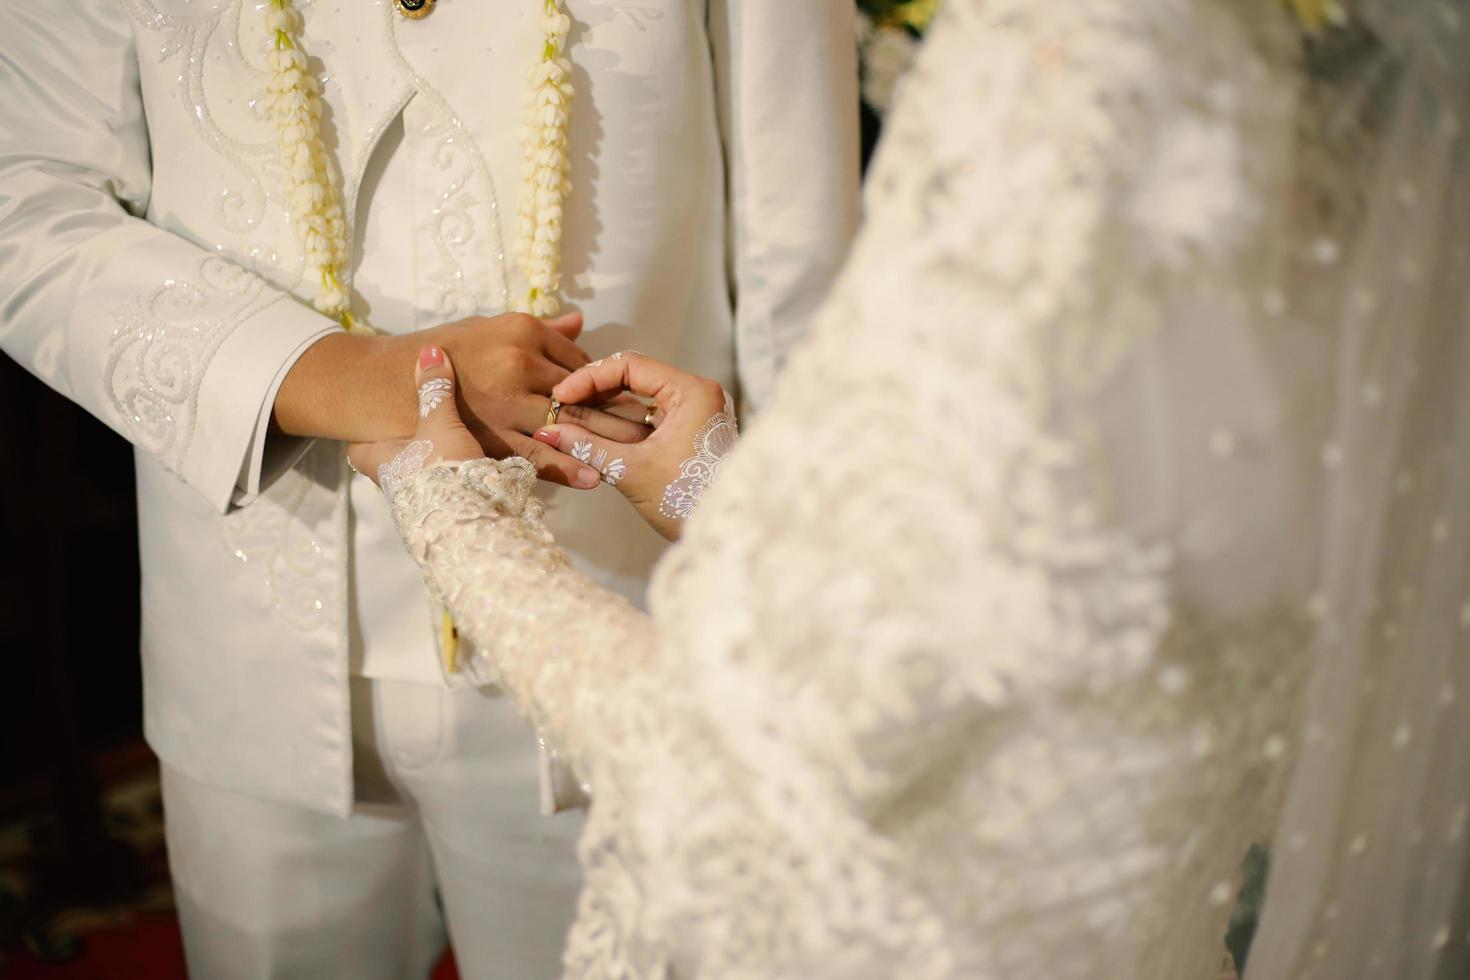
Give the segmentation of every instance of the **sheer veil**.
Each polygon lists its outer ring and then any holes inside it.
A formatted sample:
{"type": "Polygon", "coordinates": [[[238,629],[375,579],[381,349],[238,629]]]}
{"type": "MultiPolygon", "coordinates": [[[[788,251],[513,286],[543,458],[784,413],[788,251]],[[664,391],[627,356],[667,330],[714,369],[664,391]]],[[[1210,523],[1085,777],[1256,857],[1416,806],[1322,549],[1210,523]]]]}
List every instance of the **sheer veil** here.
{"type": "Polygon", "coordinates": [[[1470,900],[1466,845],[1470,819],[1470,152],[1470,4],[1462,0],[1364,0],[1350,21],[1307,43],[1295,183],[1289,239],[1319,268],[1308,277],[1282,259],[1283,302],[1298,328],[1325,337],[1333,383],[1308,386],[1321,395],[1322,506],[1311,530],[1319,554],[1309,675],[1298,753],[1274,847],[1263,917],[1248,963],[1247,980],[1294,978],[1446,978],[1470,976],[1470,900]]]}

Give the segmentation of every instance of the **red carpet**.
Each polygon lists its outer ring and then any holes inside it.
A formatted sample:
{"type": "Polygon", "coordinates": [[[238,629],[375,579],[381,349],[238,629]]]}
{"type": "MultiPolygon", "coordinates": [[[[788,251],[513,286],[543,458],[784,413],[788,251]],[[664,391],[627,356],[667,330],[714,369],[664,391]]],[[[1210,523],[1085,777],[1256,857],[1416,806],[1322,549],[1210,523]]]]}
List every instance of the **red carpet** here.
{"type": "MultiPolygon", "coordinates": [[[[141,913],[119,927],[86,932],[84,950],[77,958],[61,963],[42,962],[23,950],[8,960],[0,959],[0,978],[7,980],[187,980],[180,934],[175,916],[163,913],[141,913]]],[[[447,954],[432,974],[432,980],[459,980],[452,954],[447,954]]]]}
{"type": "Polygon", "coordinates": [[[0,975],[9,980],[159,980],[186,980],[183,952],[176,918],[164,913],[144,913],[135,917],[133,921],[117,928],[88,932],[85,936],[85,947],[81,955],[67,962],[47,963],[39,961],[26,951],[18,953],[0,969],[0,975]]]}
{"type": "MultiPolygon", "coordinates": [[[[57,901],[55,890],[46,883],[47,868],[54,866],[59,844],[48,805],[40,795],[0,800],[0,952],[0,980],[186,980],[185,960],[168,877],[162,829],[162,812],[155,759],[140,742],[123,748],[101,764],[102,804],[108,838],[134,854],[140,875],[135,893],[119,896],[113,905],[100,908],[57,901]]],[[[428,980],[459,980],[452,955],[447,953],[428,980]]]]}

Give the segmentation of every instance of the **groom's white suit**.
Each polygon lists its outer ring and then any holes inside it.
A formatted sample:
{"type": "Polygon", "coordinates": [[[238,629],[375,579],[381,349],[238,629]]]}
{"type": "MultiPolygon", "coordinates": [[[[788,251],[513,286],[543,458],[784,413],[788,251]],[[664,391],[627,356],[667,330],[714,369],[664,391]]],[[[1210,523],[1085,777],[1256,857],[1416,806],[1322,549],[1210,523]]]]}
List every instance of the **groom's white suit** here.
{"type": "MultiPolygon", "coordinates": [[[[337,326],[301,301],[313,295],[285,210],[272,129],[263,109],[264,5],[248,0],[0,0],[0,343],[5,351],[137,446],[147,737],[165,763],[171,854],[196,974],[392,976],[433,955],[427,912],[432,858],[466,974],[529,977],[550,968],[575,882],[565,826],[534,824],[534,744],[495,696],[448,694],[437,677],[431,611],[375,490],[344,478],[340,448],[268,435],[274,395],[295,358],[337,326]]],[[[734,386],[756,405],[841,259],[856,218],[856,102],[851,0],[568,0],[577,101],[572,118],[573,180],[563,257],[567,297],[595,329],[582,342],[594,356],[630,345],[734,386]]],[[[325,83],[325,133],[353,220],[356,309],[377,327],[398,333],[504,308],[523,280],[506,256],[512,242],[526,68],[539,51],[537,0],[441,0],[431,17],[410,22],[387,0],[302,0],[306,48],[325,83]]],[[[613,492],[553,492],[549,523],[598,579],[632,594],[640,590],[660,544],[613,492]]]]}

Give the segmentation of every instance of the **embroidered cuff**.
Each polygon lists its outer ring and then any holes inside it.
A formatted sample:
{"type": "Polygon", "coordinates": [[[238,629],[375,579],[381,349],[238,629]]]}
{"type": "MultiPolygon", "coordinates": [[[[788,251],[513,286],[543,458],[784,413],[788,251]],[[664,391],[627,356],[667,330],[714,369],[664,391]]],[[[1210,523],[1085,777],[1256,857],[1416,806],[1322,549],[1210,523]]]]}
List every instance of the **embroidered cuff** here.
{"type": "Polygon", "coordinates": [[[332,320],[284,295],[249,315],[224,339],[199,387],[196,434],[182,463],[182,475],[222,512],[252,499],[303,452],[309,441],[269,433],[275,396],[289,369],[312,343],[341,328],[332,320]]]}

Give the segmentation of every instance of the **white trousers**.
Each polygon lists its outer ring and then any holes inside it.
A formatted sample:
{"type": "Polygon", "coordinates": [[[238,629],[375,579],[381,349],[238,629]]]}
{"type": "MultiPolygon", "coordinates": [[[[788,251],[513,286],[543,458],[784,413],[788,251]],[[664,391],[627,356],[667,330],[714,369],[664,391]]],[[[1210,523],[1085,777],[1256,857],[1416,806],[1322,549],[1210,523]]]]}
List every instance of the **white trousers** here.
{"type": "Polygon", "coordinates": [[[507,698],[475,690],[454,692],[409,682],[353,679],[352,699],[358,811],[347,820],[209,787],[164,766],[163,785],[167,843],[190,975],[193,980],[421,980],[443,952],[445,918],[465,980],[542,980],[559,976],[562,944],[573,917],[580,879],[574,844],[581,825],[580,813],[539,814],[536,740],[507,698]]]}

